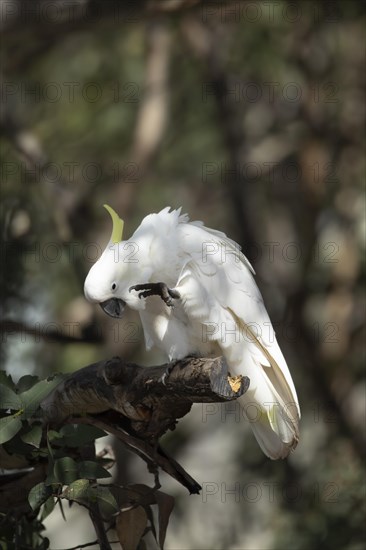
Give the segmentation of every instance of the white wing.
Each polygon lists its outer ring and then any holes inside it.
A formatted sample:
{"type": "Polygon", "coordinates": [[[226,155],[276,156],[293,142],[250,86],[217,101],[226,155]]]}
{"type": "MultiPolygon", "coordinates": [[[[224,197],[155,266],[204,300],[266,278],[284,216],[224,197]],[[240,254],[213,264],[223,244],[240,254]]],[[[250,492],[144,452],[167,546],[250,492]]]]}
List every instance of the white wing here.
{"type": "Polygon", "coordinates": [[[205,329],[202,333],[202,348],[206,346],[208,340],[214,340],[219,345],[231,370],[238,374],[246,374],[250,379],[250,387],[248,392],[240,399],[251,423],[255,435],[263,451],[272,458],[285,457],[298,441],[298,424],[300,413],[296,391],[288,367],[278,344],[260,293],[252,275],[253,271],[248,261],[240,251],[238,245],[226,237],[223,233],[202,227],[198,224],[185,223],[178,226],[179,246],[183,268],[175,288],[180,292],[184,310],[189,320],[201,323],[205,329]]]}

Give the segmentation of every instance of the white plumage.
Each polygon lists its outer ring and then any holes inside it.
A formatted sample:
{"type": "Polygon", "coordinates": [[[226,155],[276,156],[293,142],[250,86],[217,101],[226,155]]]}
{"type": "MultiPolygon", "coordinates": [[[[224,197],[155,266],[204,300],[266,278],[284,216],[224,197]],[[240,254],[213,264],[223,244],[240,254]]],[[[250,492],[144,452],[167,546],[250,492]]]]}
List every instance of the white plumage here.
{"type": "MultiPolygon", "coordinates": [[[[117,242],[112,239],[101,257],[91,269],[85,282],[85,295],[89,300],[103,304],[119,301],[139,311],[147,347],[156,346],[165,352],[169,359],[178,359],[192,354],[207,355],[224,355],[232,375],[244,374],[250,378],[250,389],[240,400],[244,410],[250,413],[253,432],[264,453],[272,459],[283,458],[296,446],[299,437],[298,426],[300,411],[295,388],[288,367],[278,344],[260,293],[253,277],[254,271],[237,244],[221,232],[204,227],[201,222],[189,222],[188,216],[167,207],[157,214],[147,215],[129,240],[117,242]],[[155,296],[139,299],[137,291],[129,290],[132,285],[161,282],[180,294],[180,298],[174,300],[174,307],[168,307],[160,297],[155,296]]],[[[106,308],[107,313],[120,317],[120,309],[115,315],[106,308]]],[[[117,214],[113,214],[115,224],[117,214]]]]}

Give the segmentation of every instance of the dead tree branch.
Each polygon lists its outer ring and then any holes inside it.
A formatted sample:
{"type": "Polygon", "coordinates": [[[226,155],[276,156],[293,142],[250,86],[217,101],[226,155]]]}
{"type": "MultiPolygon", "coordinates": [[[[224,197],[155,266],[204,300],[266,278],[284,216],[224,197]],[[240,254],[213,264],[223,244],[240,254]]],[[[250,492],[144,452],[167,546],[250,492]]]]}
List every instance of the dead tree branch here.
{"type": "Polygon", "coordinates": [[[42,406],[45,422],[55,426],[64,423],[78,423],[93,424],[116,436],[128,449],[137,454],[147,463],[149,469],[153,474],[160,467],[184,486],[192,493],[197,493],[201,488],[183,468],[164,451],[159,444],[159,439],[167,430],[175,428],[177,420],[189,412],[193,403],[232,401],[245,393],[249,386],[249,379],[245,377],[231,378],[228,374],[226,364],[221,357],[212,359],[200,358],[188,358],[176,362],[166,384],[160,381],[168,365],[153,367],[143,367],[122,361],[119,357],[99,362],[77,371],[64,381],[43,401],[42,406]]]}

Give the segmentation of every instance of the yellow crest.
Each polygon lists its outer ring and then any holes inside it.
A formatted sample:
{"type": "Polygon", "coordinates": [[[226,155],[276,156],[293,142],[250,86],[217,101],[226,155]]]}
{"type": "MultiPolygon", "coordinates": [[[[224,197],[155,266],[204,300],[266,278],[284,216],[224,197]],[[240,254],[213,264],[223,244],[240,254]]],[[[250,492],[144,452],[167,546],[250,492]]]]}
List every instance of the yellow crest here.
{"type": "Polygon", "coordinates": [[[112,228],[112,232],[110,240],[111,242],[116,243],[122,241],[122,236],[123,232],[124,222],[123,220],[119,218],[118,214],[108,205],[104,204],[104,208],[108,211],[112,219],[113,226],[112,228]]]}

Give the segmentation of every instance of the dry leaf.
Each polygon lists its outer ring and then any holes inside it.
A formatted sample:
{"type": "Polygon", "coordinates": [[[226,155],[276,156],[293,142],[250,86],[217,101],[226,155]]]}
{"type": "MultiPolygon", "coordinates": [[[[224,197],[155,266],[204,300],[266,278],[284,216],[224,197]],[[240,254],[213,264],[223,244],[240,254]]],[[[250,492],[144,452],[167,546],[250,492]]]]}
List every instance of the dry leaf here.
{"type": "Polygon", "coordinates": [[[175,500],[172,496],[160,491],[157,491],[156,496],[156,500],[158,505],[159,519],[159,544],[161,549],[163,549],[165,541],[168,524],[171,513],[174,507],[175,500]]]}
{"type": "Polygon", "coordinates": [[[123,550],[137,550],[139,544],[147,526],[147,515],[144,509],[140,506],[120,513],[119,514],[116,521],[116,530],[120,544],[123,550]]]}

